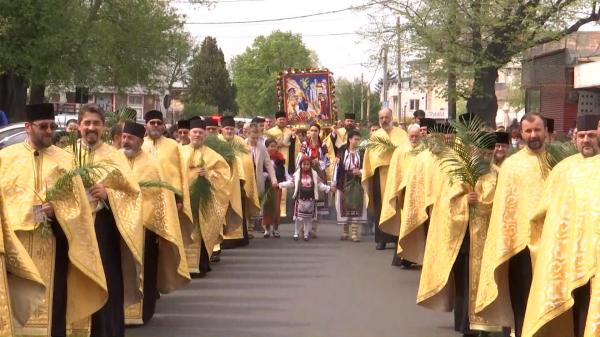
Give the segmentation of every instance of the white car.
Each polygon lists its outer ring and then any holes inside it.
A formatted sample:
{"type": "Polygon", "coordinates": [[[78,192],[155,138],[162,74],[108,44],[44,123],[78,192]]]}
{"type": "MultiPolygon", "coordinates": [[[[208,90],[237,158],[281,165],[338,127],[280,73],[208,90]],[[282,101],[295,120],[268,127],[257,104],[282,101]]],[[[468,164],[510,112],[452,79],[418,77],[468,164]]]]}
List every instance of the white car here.
{"type": "Polygon", "coordinates": [[[18,133],[23,132],[25,129],[25,123],[21,122],[19,123],[13,123],[6,126],[0,129],[0,142],[1,142],[6,138],[18,133]]]}

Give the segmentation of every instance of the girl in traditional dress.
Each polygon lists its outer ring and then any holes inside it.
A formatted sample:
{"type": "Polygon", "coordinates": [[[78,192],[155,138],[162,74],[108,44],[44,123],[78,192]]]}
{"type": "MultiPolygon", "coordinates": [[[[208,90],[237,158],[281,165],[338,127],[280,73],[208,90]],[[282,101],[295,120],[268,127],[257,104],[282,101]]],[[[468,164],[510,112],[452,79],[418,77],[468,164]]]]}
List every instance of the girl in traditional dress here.
{"type": "MultiPolygon", "coordinates": [[[[320,134],[321,130],[320,125],[315,123],[311,125],[308,131],[306,140],[301,143],[300,150],[296,160],[296,167],[299,167],[300,161],[303,156],[308,156],[311,162],[312,169],[316,171],[322,182],[328,182],[325,169],[330,165],[330,161],[327,155],[328,151],[327,147],[321,140],[320,134]]],[[[321,214],[327,214],[328,210],[327,197],[317,197],[318,200],[317,205],[317,211],[321,214]]],[[[317,238],[317,233],[318,223],[315,219],[310,234],[311,238],[317,238]]]]}
{"type": "MultiPolygon", "coordinates": [[[[262,205],[263,211],[262,223],[264,230],[264,237],[266,238],[272,235],[276,238],[281,237],[278,229],[280,221],[280,207],[282,195],[282,189],[274,188],[266,171],[265,188],[262,205]]],[[[265,142],[270,159],[273,163],[273,165],[278,182],[285,182],[286,180],[285,159],[278,149],[277,141],[272,138],[268,138],[265,142]]]]}
{"type": "Polygon", "coordinates": [[[364,153],[359,150],[359,146],[361,137],[359,131],[353,130],[348,133],[347,143],[339,149],[337,164],[335,168],[332,180],[332,185],[337,187],[336,200],[337,219],[338,223],[343,226],[343,232],[340,240],[348,240],[349,238],[354,242],[360,242],[359,229],[359,225],[366,225],[367,217],[367,210],[364,195],[364,191],[361,185],[362,165],[363,165],[364,153]],[[349,228],[351,232],[351,236],[349,236],[349,228]]]}
{"type": "Polygon", "coordinates": [[[304,240],[309,241],[312,224],[317,218],[316,205],[316,201],[319,195],[319,191],[323,191],[327,193],[331,190],[335,192],[335,187],[331,187],[323,183],[315,170],[311,168],[311,158],[307,156],[303,156],[300,160],[300,164],[299,168],[294,174],[292,180],[285,182],[279,183],[280,188],[294,188],[294,192],[293,196],[294,202],[294,213],[295,227],[293,239],[298,241],[300,229],[302,225],[304,236],[304,240]]]}

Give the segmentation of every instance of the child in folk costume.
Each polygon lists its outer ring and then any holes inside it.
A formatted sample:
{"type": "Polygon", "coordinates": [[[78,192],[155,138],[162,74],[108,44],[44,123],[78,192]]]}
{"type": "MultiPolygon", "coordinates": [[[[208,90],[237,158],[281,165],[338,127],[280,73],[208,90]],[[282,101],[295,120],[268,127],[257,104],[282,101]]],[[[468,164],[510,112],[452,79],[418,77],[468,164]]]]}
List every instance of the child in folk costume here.
{"type": "MultiPolygon", "coordinates": [[[[321,140],[320,136],[321,128],[319,124],[313,123],[308,130],[306,140],[301,143],[300,150],[296,160],[296,167],[299,167],[300,161],[305,155],[310,158],[312,169],[316,171],[321,181],[326,182],[328,181],[325,170],[330,165],[330,161],[327,155],[328,151],[327,147],[321,140]]],[[[321,209],[328,210],[327,197],[317,197],[317,211],[321,209]]],[[[316,232],[317,232],[318,222],[315,220],[312,225],[310,235],[313,239],[317,237],[316,232]]]]}
{"type": "MultiPolygon", "coordinates": [[[[278,229],[280,222],[280,207],[282,195],[282,190],[278,188],[273,187],[267,172],[261,172],[260,174],[266,174],[265,185],[265,191],[262,204],[263,210],[262,224],[264,229],[264,237],[266,238],[272,235],[276,238],[281,237],[278,229]]],[[[267,149],[270,159],[273,163],[273,165],[278,182],[285,182],[287,178],[285,167],[285,159],[278,149],[277,140],[270,138],[265,141],[265,145],[267,149]]]]}
{"type": "Polygon", "coordinates": [[[359,225],[364,225],[367,220],[367,210],[364,195],[364,191],[361,185],[362,168],[364,156],[364,152],[360,151],[359,146],[361,137],[358,131],[354,130],[348,132],[347,143],[341,147],[338,152],[338,160],[334,172],[332,180],[332,185],[337,187],[336,200],[337,220],[343,227],[343,233],[340,240],[349,240],[349,229],[351,229],[351,240],[354,242],[360,242],[359,229],[359,225]]]}
{"type": "Polygon", "coordinates": [[[300,161],[300,167],[294,174],[292,180],[285,182],[279,183],[280,188],[294,188],[294,217],[295,223],[294,240],[298,240],[300,227],[303,226],[304,240],[309,241],[309,235],[313,221],[317,219],[316,205],[316,201],[319,195],[319,191],[323,191],[327,193],[331,190],[335,193],[335,187],[331,187],[323,183],[315,170],[311,168],[312,165],[311,158],[307,156],[303,156],[300,161]]]}

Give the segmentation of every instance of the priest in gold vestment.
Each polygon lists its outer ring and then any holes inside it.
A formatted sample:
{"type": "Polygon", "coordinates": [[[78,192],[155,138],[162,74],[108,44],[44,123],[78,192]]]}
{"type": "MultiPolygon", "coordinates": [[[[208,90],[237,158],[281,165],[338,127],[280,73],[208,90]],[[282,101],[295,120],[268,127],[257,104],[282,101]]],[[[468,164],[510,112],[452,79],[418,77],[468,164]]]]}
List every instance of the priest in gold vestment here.
{"type": "Polygon", "coordinates": [[[193,234],[194,243],[186,246],[186,254],[190,273],[203,276],[210,270],[209,260],[215,246],[221,242],[221,232],[230,197],[229,186],[231,178],[229,164],[217,153],[203,144],[206,136],[206,126],[203,120],[199,118],[191,118],[190,123],[190,144],[183,147],[182,153],[186,164],[188,181],[190,181],[190,189],[193,189],[198,177],[205,177],[212,187],[212,194],[213,200],[209,201],[208,209],[203,209],[197,205],[198,210],[197,214],[193,214],[196,227],[193,234]]]}
{"type": "MultiPolygon", "coordinates": [[[[428,147],[417,154],[411,166],[405,176],[404,183],[405,187],[404,196],[400,218],[400,224],[397,253],[405,261],[404,265],[407,266],[411,263],[422,264],[424,254],[427,231],[429,220],[433,207],[444,184],[443,180],[447,176],[441,172],[439,155],[441,140],[435,140],[434,137],[443,137],[439,134],[428,134],[428,147]]],[[[433,130],[435,123],[433,120],[427,127],[429,131],[433,130]]]]}
{"type": "Polygon", "coordinates": [[[17,322],[22,326],[26,325],[29,318],[36,315],[35,312],[45,299],[46,290],[45,283],[29,253],[13,231],[7,228],[4,203],[4,198],[0,196],[0,336],[15,337],[17,322]]]}
{"type": "MultiPolygon", "coordinates": [[[[392,153],[391,151],[383,151],[378,148],[367,148],[364,156],[364,160],[362,172],[362,183],[367,195],[367,206],[369,210],[374,216],[376,225],[375,232],[375,240],[378,250],[384,250],[387,242],[396,244],[398,238],[396,237],[397,233],[392,231],[385,232],[386,228],[379,228],[378,224],[380,219],[382,199],[385,194],[386,184],[389,166],[392,153]]],[[[378,138],[391,142],[396,148],[400,148],[407,152],[410,148],[406,132],[402,128],[392,126],[392,111],[388,108],[384,108],[379,113],[379,121],[381,128],[371,135],[371,139],[378,138]]]]}
{"type": "MultiPolygon", "coordinates": [[[[48,193],[58,179],[73,167],[73,157],[67,152],[52,145],[52,136],[56,128],[52,103],[26,106],[26,121],[25,126],[28,137],[25,142],[10,146],[0,151],[0,187],[2,195],[11,197],[9,204],[5,199],[1,210],[4,234],[19,239],[35,265],[20,271],[19,261],[13,260],[10,249],[6,251],[10,261],[8,267],[9,272],[21,277],[28,274],[35,276],[33,281],[42,282],[46,291],[41,294],[32,292],[30,300],[34,302],[41,301],[37,307],[28,301],[14,302],[12,308],[23,326],[16,334],[47,336],[65,336],[68,325],[86,319],[102,307],[107,298],[107,287],[93,225],[90,207],[80,178],[76,177],[59,193],[48,193]],[[12,261],[18,264],[11,266],[12,261]]],[[[5,248],[9,248],[10,241],[5,241],[5,248]]]]}
{"type": "Polygon", "coordinates": [[[88,193],[94,216],[94,222],[102,263],[108,286],[108,299],[103,307],[92,316],[91,325],[91,337],[124,337],[124,307],[140,301],[142,296],[143,232],[141,217],[141,201],[139,184],[134,180],[125,155],[102,141],[101,136],[105,130],[105,118],[103,110],[95,104],[87,104],[81,107],[79,114],[81,138],[76,152],[88,162],[105,167],[103,171],[89,179],[88,193]]]}
{"type": "MultiPolygon", "coordinates": [[[[406,186],[406,176],[413,165],[415,157],[420,151],[423,145],[420,141],[421,138],[419,125],[414,124],[408,127],[407,133],[410,145],[410,149],[399,148],[395,149],[390,160],[389,171],[395,173],[387,175],[386,187],[382,202],[382,207],[379,226],[381,228],[385,228],[384,232],[394,232],[396,236],[399,234],[400,226],[400,218],[401,210],[404,198],[404,190],[406,186]]],[[[399,265],[405,262],[394,255],[393,265],[399,265]]]]}
{"type": "Polygon", "coordinates": [[[508,133],[496,133],[497,144],[491,144],[493,151],[488,151],[493,158],[490,171],[479,179],[473,190],[467,185],[458,181],[453,181],[448,172],[452,170],[451,166],[441,169],[446,177],[432,211],[417,299],[417,303],[431,309],[441,311],[454,311],[455,330],[466,335],[474,334],[476,330],[491,331],[500,331],[502,327],[494,324],[475,314],[475,303],[481,261],[496,184],[498,169],[505,157],[509,139],[508,133]]]}
{"type": "Polygon", "coordinates": [[[144,256],[143,265],[144,273],[143,286],[144,296],[141,303],[137,303],[126,308],[126,324],[140,324],[147,323],[153,316],[155,309],[157,297],[157,291],[163,294],[169,293],[188,283],[190,279],[175,201],[174,192],[164,188],[149,186],[144,188],[143,183],[158,182],[165,182],[164,176],[157,162],[147,153],[141,149],[145,131],[144,126],[127,120],[124,124],[121,143],[123,152],[127,158],[135,181],[141,184],[142,208],[142,223],[144,227],[144,256]]]}
{"type": "MultiPolygon", "coordinates": [[[[147,137],[146,135],[142,149],[146,152],[159,164],[163,173],[165,181],[183,193],[181,196],[175,196],[184,243],[190,243],[192,232],[194,228],[190,205],[189,203],[188,184],[185,165],[181,152],[181,146],[175,140],[167,138],[163,135],[165,128],[162,112],[155,110],[147,112],[144,116],[147,137]]],[[[189,134],[189,122],[178,123],[182,128],[182,136],[184,141],[187,135],[184,131],[186,126],[189,134]]]]}
{"type": "Polygon", "coordinates": [[[344,118],[344,127],[340,128],[334,128],[330,134],[322,141],[326,144],[328,151],[328,156],[332,159],[338,156],[338,151],[341,147],[347,143],[347,136],[349,131],[356,129],[356,123],[355,121],[356,117],[354,113],[345,113],[344,118]]]}
{"type": "Polygon", "coordinates": [[[548,170],[544,144],[545,138],[544,118],[540,115],[533,112],[525,115],[521,121],[522,137],[527,146],[505,160],[499,172],[487,236],[481,263],[481,269],[475,311],[479,316],[496,325],[514,328],[517,337],[521,336],[527,300],[531,283],[531,273],[540,232],[529,224],[543,191],[544,183],[548,170]]]}
{"type": "MultiPolygon", "coordinates": [[[[258,214],[260,208],[253,163],[248,150],[245,152],[237,151],[234,164],[231,168],[231,190],[232,194],[229,201],[230,205],[226,215],[227,229],[223,236],[222,248],[233,248],[247,245],[249,241],[248,219],[252,216],[258,214]]],[[[235,122],[233,116],[223,116],[220,121],[222,133],[218,136],[223,140],[232,144],[234,148],[239,148],[248,149],[245,140],[235,134],[235,122]]]]}
{"type": "MultiPolygon", "coordinates": [[[[297,168],[295,166],[295,159],[298,155],[300,148],[300,142],[299,138],[291,127],[287,125],[288,121],[287,116],[285,112],[279,111],[275,113],[275,126],[265,131],[264,135],[266,141],[266,138],[272,138],[276,140],[279,147],[279,151],[283,156],[285,160],[285,165],[286,171],[289,175],[293,175],[297,168]]],[[[287,213],[286,208],[287,198],[287,194],[284,189],[282,193],[280,213],[281,211],[281,217],[285,217],[287,213]]]]}
{"type": "Polygon", "coordinates": [[[577,118],[577,129],[576,142],[579,153],[564,160],[555,166],[547,178],[542,197],[532,222],[532,227],[540,227],[541,235],[523,329],[523,336],[534,337],[583,337],[600,336],[600,291],[598,283],[599,270],[598,247],[600,216],[598,209],[600,198],[597,192],[600,188],[600,161],[598,141],[598,115],[584,115],[577,118]]]}

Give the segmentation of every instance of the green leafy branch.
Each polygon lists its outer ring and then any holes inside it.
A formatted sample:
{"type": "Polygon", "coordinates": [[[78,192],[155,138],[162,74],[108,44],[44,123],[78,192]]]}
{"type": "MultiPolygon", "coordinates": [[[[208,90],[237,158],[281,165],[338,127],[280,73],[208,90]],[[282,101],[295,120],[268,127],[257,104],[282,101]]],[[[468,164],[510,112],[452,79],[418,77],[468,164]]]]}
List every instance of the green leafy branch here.
{"type": "Polygon", "coordinates": [[[566,158],[573,155],[578,153],[577,149],[572,143],[568,142],[558,142],[558,141],[546,145],[546,152],[544,165],[545,165],[546,170],[542,170],[545,172],[552,170],[557,164],[566,158]]]}
{"type": "Polygon", "coordinates": [[[362,148],[366,150],[367,149],[383,153],[391,153],[395,150],[397,146],[391,142],[389,138],[378,136],[371,136],[368,141],[362,148]]]}
{"type": "MultiPolygon", "coordinates": [[[[215,198],[213,186],[206,176],[198,176],[190,185],[190,200],[192,212],[195,218],[200,211],[205,219],[209,217],[210,213],[210,208],[214,202],[215,198]]],[[[200,160],[200,168],[205,168],[205,162],[202,157],[200,160]]]]}
{"type": "Polygon", "coordinates": [[[270,210],[274,208],[276,206],[275,201],[275,190],[276,189],[271,186],[267,186],[265,192],[261,195],[260,200],[261,209],[266,209],[270,210]]]}
{"type": "Polygon", "coordinates": [[[450,122],[457,132],[453,143],[445,146],[440,155],[442,165],[449,175],[451,183],[459,182],[467,185],[473,190],[478,180],[484,175],[489,172],[490,166],[490,162],[484,157],[484,152],[495,144],[495,133],[484,131],[485,124],[477,116],[466,122],[456,121],[450,122]]]}
{"type": "Polygon", "coordinates": [[[156,180],[143,180],[138,182],[139,185],[141,189],[144,189],[159,188],[168,190],[179,196],[182,196],[182,192],[176,188],[172,185],[164,181],[156,180]]]}
{"type": "Polygon", "coordinates": [[[228,142],[220,139],[214,135],[208,135],[204,141],[204,145],[210,148],[217,153],[223,157],[230,167],[235,163],[236,157],[242,154],[247,154],[248,150],[246,146],[241,143],[236,141],[228,142]]]}

